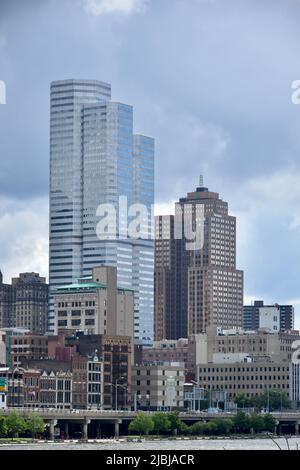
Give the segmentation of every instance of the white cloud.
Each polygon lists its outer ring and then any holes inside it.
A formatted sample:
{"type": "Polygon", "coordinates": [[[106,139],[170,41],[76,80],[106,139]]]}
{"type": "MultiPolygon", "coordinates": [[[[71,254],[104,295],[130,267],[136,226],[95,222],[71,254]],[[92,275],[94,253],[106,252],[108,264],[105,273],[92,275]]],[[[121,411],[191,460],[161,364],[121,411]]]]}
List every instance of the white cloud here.
{"type": "Polygon", "coordinates": [[[142,11],[146,6],[149,0],[83,0],[84,6],[87,12],[95,16],[99,16],[103,14],[112,13],[121,13],[127,15],[138,12],[142,11]]]}
{"type": "Polygon", "coordinates": [[[29,272],[33,271],[38,272],[42,275],[47,277],[48,267],[48,199],[44,198],[36,199],[23,202],[18,200],[0,198],[0,268],[3,274],[5,282],[10,282],[10,278],[16,276],[21,272],[29,272]]]}
{"type": "Polygon", "coordinates": [[[155,203],[154,210],[154,214],[155,216],[164,215],[174,215],[174,211],[175,205],[173,201],[172,202],[160,203],[155,203]]]}

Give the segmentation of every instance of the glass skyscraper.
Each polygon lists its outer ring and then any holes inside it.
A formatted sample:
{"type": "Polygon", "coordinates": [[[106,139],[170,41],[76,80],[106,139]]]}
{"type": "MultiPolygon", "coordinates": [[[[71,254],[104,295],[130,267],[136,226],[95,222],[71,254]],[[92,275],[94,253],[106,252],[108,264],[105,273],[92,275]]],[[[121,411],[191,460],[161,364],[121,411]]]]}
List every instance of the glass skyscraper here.
{"type": "MultiPolygon", "coordinates": [[[[76,282],[78,278],[91,275],[92,267],[103,264],[117,266],[119,286],[135,289],[135,338],[150,344],[153,338],[153,289],[154,247],[151,238],[142,234],[139,239],[124,235],[124,227],[130,223],[130,211],[134,204],[142,204],[147,207],[149,216],[146,222],[150,222],[151,207],[154,202],[154,140],[149,137],[133,134],[133,107],[125,104],[111,101],[111,85],[102,82],[86,80],[67,80],[52,82],[51,87],[50,149],[50,252],[49,263],[50,295],[56,287],[76,282]],[[116,230],[115,234],[107,233],[107,238],[99,238],[96,227],[106,214],[104,205],[114,205],[116,216],[116,230]],[[119,218],[119,197],[127,202],[129,218],[122,211],[119,218]]],[[[50,298],[49,330],[53,331],[54,323],[53,310],[50,298]]],[[[147,223],[148,233],[151,226],[147,223]]]]}

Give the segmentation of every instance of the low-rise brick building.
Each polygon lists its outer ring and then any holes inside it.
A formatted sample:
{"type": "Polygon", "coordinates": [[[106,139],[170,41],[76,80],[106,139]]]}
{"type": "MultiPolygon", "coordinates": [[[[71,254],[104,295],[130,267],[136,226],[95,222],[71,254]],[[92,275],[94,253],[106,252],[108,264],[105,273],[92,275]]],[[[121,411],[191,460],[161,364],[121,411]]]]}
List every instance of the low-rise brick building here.
{"type": "Polygon", "coordinates": [[[132,378],[132,387],[135,398],[136,404],[140,409],[151,410],[161,410],[182,409],[184,404],[184,386],[185,380],[184,375],[185,371],[183,363],[153,362],[144,362],[142,365],[133,367],[132,378]]]}

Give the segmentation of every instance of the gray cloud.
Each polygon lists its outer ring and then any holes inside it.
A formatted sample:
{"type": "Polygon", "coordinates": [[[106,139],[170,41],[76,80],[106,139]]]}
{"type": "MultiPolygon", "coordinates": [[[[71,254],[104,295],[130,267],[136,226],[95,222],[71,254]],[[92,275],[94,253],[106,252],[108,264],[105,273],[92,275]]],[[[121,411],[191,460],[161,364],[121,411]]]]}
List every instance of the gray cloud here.
{"type": "MultiPolygon", "coordinates": [[[[151,0],[141,15],[108,14],[88,15],[81,0],[66,0],[2,0],[0,6],[0,78],[7,83],[7,105],[0,107],[0,200],[25,201],[38,216],[36,201],[48,196],[49,85],[51,80],[72,77],[95,78],[112,82],[114,98],[135,105],[135,129],[156,137],[156,196],[159,203],[170,203],[197,185],[199,172],[204,172],[206,184],[229,201],[231,210],[238,216],[239,240],[238,265],[245,269],[246,295],[264,297],[270,301],[286,301],[300,298],[298,279],[300,274],[299,243],[300,198],[297,188],[300,172],[300,107],[291,104],[291,82],[300,78],[299,40],[300,3],[296,0],[151,0]]],[[[15,253],[5,258],[5,247],[9,241],[2,233],[0,239],[2,248],[0,264],[19,267],[15,253]]]]}

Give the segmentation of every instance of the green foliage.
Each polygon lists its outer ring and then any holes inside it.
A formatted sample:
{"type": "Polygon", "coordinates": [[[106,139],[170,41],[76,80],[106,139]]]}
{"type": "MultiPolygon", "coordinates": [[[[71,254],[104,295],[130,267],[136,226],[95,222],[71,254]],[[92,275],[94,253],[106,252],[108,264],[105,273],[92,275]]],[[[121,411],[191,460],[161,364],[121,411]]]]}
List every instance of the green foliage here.
{"type": "Polygon", "coordinates": [[[209,423],[205,423],[204,430],[204,434],[209,435],[213,435],[217,434],[217,424],[215,422],[211,421],[207,422],[209,423]]]}
{"type": "Polygon", "coordinates": [[[161,432],[166,432],[170,431],[171,427],[171,425],[169,419],[168,414],[163,412],[158,412],[153,415],[154,429],[157,433],[158,434],[161,432]]]}
{"type": "Polygon", "coordinates": [[[132,432],[136,432],[140,434],[140,435],[144,434],[148,435],[153,429],[154,427],[154,423],[152,417],[144,413],[139,413],[129,425],[129,431],[132,432]]]}
{"type": "Polygon", "coordinates": [[[180,424],[178,430],[180,434],[187,435],[191,433],[191,426],[190,426],[185,423],[181,421],[180,420],[180,424]]]}
{"type": "Polygon", "coordinates": [[[241,394],[236,395],[234,399],[234,403],[236,403],[239,408],[243,408],[252,407],[253,405],[252,400],[246,397],[247,396],[243,393],[239,393],[241,394]]]}
{"type": "Polygon", "coordinates": [[[253,397],[252,402],[252,406],[259,408],[257,409],[269,408],[270,411],[273,411],[283,409],[290,408],[291,404],[290,400],[284,391],[275,389],[275,390],[264,391],[264,393],[257,397],[253,397]]]}
{"type": "Polygon", "coordinates": [[[0,436],[3,437],[1,436],[6,436],[7,434],[7,427],[6,418],[4,416],[0,416],[0,436]]]}
{"type": "Polygon", "coordinates": [[[30,431],[33,438],[34,438],[36,434],[41,434],[44,432],[45,428],[45,424],[43,420],[40,416],[33,414],[29,416],[29,417],[26,421],[27,430],[29,430],[30,431]]]}
{"type": "Polygon", "coordinates": [[[250,429],[250,422],[249,418],[246,414],[246,413],[240,411],[234,416],[233,420],[233,424],[235,429],[240,432],[244,432],[250,429]]]}
{"type": "Polygon", "coordinates": [[[264,417],[261,415],[256,413],[252,413],[249,419],[250,428],[251,428],[256,432],[264,429],[264,417]]]}
{"type": "Polygon", "coordinates": [[[174,412],[167,413],[167,415],[169,422],[169,426],[170,430],[180,430],[181,425],[181,421],[179,418],[179,412],[176,411],[174,412]]]}
{"type": "Polygon", "coordinates": [[[200,435],[204,434],[204,432],[205,428],[208,423],[202,422],[197,422],[190,426],[190,433],[193,435],[200,435]]]}
{"type": "Polygon", "coordinates": [[[216,418],[210,421],[216,425],[216,433],[221,435],[225,435],[227,434],[233,429],[234,425],[233,420],[229,418],[216,418]]]}
{"type": "Polygon", "coordinates": [[[6,420],[7,430],[8,434],[12,435],[14,437],[18,437],[18,435],[25,432],[27,428],[26,422],[25,421],[17,412],[13,411],[7,416],[6,420]]]}
{"type": "Polygon", "coordinates": [[[263,418],[264,422],[264,429],[271,432],[274,432],[276,425],[276,419],[270,414],[265,414],[263,418]]]}

